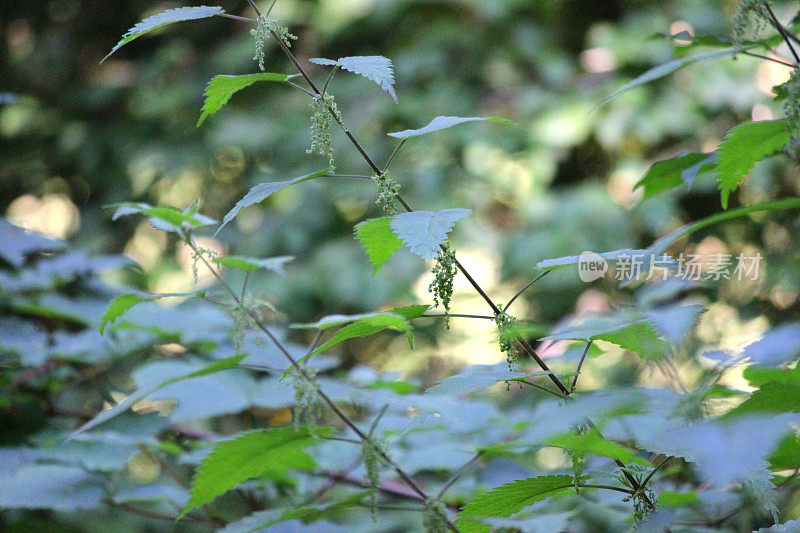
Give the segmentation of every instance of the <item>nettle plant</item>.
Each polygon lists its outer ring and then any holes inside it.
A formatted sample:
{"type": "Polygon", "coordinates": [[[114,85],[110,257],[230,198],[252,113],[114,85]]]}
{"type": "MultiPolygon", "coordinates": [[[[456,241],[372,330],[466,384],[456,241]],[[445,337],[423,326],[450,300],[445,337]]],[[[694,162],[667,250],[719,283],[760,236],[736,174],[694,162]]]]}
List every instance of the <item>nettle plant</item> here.
{"type": "MultiPolygon", "coordinates": [[[[220,227],[283,188],[321,179],[359,179],[378,188],[377,203],[387,216],[357,223],[354,232],[376,272],[403,245],[433,265],[432,301],[445,312],[436,315],[428,303],[358,315],[334,315],[292,328],[316,331],[307,348],[286,340],[286,331],[268,322],[269,310],[248,291],[247,274],[263,268],[279,275],[291,258],[220,257],[197,244],[196,233],[218,223],[200,213],[198,204],[182,210],[139,203],[117,204],[115,217],[139,215],[189,246],[198,267],[210,271],[216,287],[186,295],[226,312],[233,324],[227,340],[195,345],[179,361],[152,360],[136,372],[137,389],[123,400],[95,415],[70,436],[75,441],[108,434],[114,418],[143,401],[172,400],[183,410],[207,399],[197,397],[236,389],[241,401],[225,413],[251,407],[292,410],[291,420],[271,417],[269,427],[226,435],[184,432],[177,446],[173,431],[159,441],[139,443],[187,493],[177,518],[236,531],[257,531],[281,522],[326,523],[333,529],[408,530],[438,532],[638,530],[667,531],[747,530],[798,531],[800,524],[792,520],[800,461],[800,370],[794,366],[800,351],[800,323],[781,324],[738,353],[710,350],[691,336],[704,307],[683,298],[698,285],[679,270],[667,271],[661,282],[640,284],[628,306],[599,316],[568,317],[540,341],[572,341],[571,358],[556,362],[564,371],[553,370],[536,351],[530,322],[512,314],[515,300],[550,271],[579,265],[580,256],[541,261],[528,284],[504,305],[494,301],[462,265],[448,237],[455,224],[472,212],[460,207],[437,212],[413,210],[389,170],[397,152],[418,137],[469,122],[490,121],[514,125],[500,118],[436,117],[424,127],[388,134],[399,142],[385,164],[377,165],[345,124],[345,114],[328,88],[341,69],[371,80],[396,100],[392,62],[380,56],[308,60],[330,70],[322,83],[313,79],[291,48],[296,36],[251,1],[257,19],[230,15],[218,7],[186,7],[162,12],[135,25],[112,51],[157,28],[176,22],[220,16],[251,24],[259,73],[211,79],[198,126],[221,110],[236,92],[258,81],[286,84],[309,96],[312,153],[325,157],[325,169],[293,180],[257,184],[224,218],[220,227]],[[341,342],[386,331],[404,332],[413,348],[413,322],[436,316],[449,320],[494,320],[507,364],[468,368],[422,392],[417,385],[377,372],[335,372],[336,360],[323,354],[341,342]],[[599,356],[609,343],[636,354],[672,385],[668,390],[638,387],[575,393],[585,358],[599,356]],[[449,314],[454,276],[463,276],[487,304],[488,315],[449,314]],[[369,174],[336,173],[332,129],[340,127],[369,168],[369,174]],[[268,46],[279,46],[297,70],[293,74],[266,72],[264,53],[268,46]],[[499,406],[486,401],[485,389],[496,384],[500,395],[542,395],[536,404],[499,406]],[[563,450],[566,461],[546,470],[535,460],[543,450],[563,450]],[[742,371],[751,393],[723,385],[726,374],[742,371]],[[244,272],[244,286],[234,288],[225,270],[244,272]],[[189,484],[173,466],[197,465],[189,484]],[[693,383],[686,383],[677,363],[692,368],[693,383]]],[[[730,130],[714,153],[690,153],[653,165],[638,185],[647,197],[711,176],[719,183],[723,212],[675,230],[646,248],[601,254],[606,261],[662,259],[679,250],[689,236],[711,226],[755,213],[800,209],[800,198],[786,198],[727,210],[728,201],[758,161],[783,152],[794,159],[800,135],[800,93],[797,24],[782,25],[768,2],[745,1],[737,11],[733,40],[670,34],[678,58],[639,77],[609,98],[695,62],[728,56],[752,56],[791,68],[791,79],[774,90],[786,108],[786,119],[743,123],[730,130]],[[782,46],[792,55],[786,59],[774,50],[782,46]],[[691,55],[701,47],[718,50],[691,55]]],[[[114,298],[103,316],[100,333],[113,337],[132,329],[134,308],[171,295],[132,293],[114,298]]],[[[98,476],[110,503],[148,517],[148,512],[120,497],[112,480],[98,476]]],[[[150,510],[151,518],[170,516],[150,510]]]]}

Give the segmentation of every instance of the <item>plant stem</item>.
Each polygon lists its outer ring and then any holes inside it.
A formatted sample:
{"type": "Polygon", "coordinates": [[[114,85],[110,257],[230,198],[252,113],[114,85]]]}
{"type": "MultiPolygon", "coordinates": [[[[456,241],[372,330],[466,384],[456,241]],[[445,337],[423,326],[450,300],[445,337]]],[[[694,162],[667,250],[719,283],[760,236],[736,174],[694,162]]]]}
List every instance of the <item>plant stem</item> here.
{"type": "Polygon", "coordinates": [[[340,65],[336,65],[331,71],[323,87],[322,93],[323,95],[325,94],[330,83],[335,74],[338,70],[340,65]]]}
{"type": "Polygon", "coordinates": [[[591,339],[587,343],[585,348],[581,356],[578,364],[576,370],[576,374],[574,377],[571,387],[571,391],[575,390],[580,373],[583,364],[590,348],[592,344],[591,339]]]}
{"type": "Polygon", "coordinates": [[[504,311],[507,312],[510,307],[518,297],[522,295],[525,291],[550,272],[548,269],[537,276],[517,292],[504,307],[504,311]]]}
{"type": "Polygon", "coordinates": [[[263,15],[262,14],[255,2],[254,0],[247,0],[249,4],[251,7],[259,17],[263,15]]]}
{"type": "Polygon", "coordinates": [[[633,490],[623,488],[614,486],[604,485],[584,484],[579,487],[585,488],[589,488],[609,490],[620,492],[628,494],[633,494],[633,490]]]}
{"type": "Polygon", "coordinates": [[[747,51],[746,50],[741,52],[744,56],[745,55],[773,62],[792,68],[796,68],[796,65],[789,62],[781,59],[747,51]]]}
{"type": "MultiPolygon", "coordinates": [[[[123,503],[118,503],[111,500],[106,500],[105,503],[110,506],[114,507],[135,515],[153,519],[175,522],[177,517],[171,515],[139,508],[123,503]]],[[[184,515],[181,520],[203,524],[217,528],[223,528],[227,523],[214,519],[210,519],[189,515],[184,515]]]]}
{"type": "Polygon", "coordinates": [[[800,57],[794,47],[791,40],[783,26],[779,21],[773,11],[768,2],[764,0],[763,4],[770,16],[772,20],[771,20],[776,29],[778,30],[786,43],[789,49],[794,57],[796,62],[796,66],[800,66],[800,57]]]}
{"type": "Polygon", "coordinates": [[[407,139],[402,139],[400,143],[398,144],[389,157],[386,162],[383,169],[382,174],[384,174],[387,172],[390,165],[394,158],[405,143],[407,139]]]}
{"type": "Polygon", "coordinates": [[[641,484],[643,487],[647,487],[649,482],[652,478],[661,468],[665,466],[667,462],[671,459],[671,457],[667,457],[661,461],[648,475],[642,482],[641,484]]]}
{"type": "Polygon", "coordinates": [[[446,317],[455,318],[467,318],[476,319],[491,320],[495,320],[494,317],[483,315],[459,314],[451,314],[426,314],[417,318],[442,318],[446,317]]]}
{"type": "Polygon", "coordinates": [[[256,19],[252,19],[252,18],[233,15],[226,13],[220,13],[219,16],[235,20],[248,22],[252,23],[256,23],[257,21],[256,19]]]}
{"type": "MultiPolygon", "coordinates": [[[[253,322],[271,341],[304,379],[311,381],[311,377],[268,328],[264,324],[260,316],[255,311],[245,308],[238,296],[202,254],[200,254],[194,242],[189,236],[185,242],[200,259],[209,270],[217,281],[230,296],[238,307],[249,315],[253,322]]],[[[320,398],[347,427],[354,432],[362,442],[370,438],[356,426],[322,390],[318,389],[316,391],[320,398]]],[[[378,447],[377,451],[385,462],[390,465],[405,483],[424,500],[428,499],[427,494],[410,477],[388,454],[378,447]]],[[[446,519],[449,528],[456,533],[461,532],[449,519],[446,519]]]]}
{"type": "Polygon", "coordinates": [[[477,461],[478,461],[483,453],[481,450],[476,455],[460,467],[449,479],[443,486],[436,495],[436,499],[440,500],[451,486],[458,480],[463,473],[477,461]]]}
{"type": "Polygon", "coordinates": [[[563,400],[565,397],[558,393],[540,385],[530,382],[524,379],[519,380],[511,380],[523,383],[536,389],[546,393],[554,396],[559,399],[563,400]]]}

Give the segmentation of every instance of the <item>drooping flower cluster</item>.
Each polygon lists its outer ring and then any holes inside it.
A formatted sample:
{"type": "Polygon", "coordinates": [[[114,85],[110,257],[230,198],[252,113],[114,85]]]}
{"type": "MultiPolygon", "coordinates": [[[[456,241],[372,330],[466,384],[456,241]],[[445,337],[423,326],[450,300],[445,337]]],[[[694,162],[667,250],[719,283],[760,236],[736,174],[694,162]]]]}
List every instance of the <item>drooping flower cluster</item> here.
{"type": "Polygon", "coordinates": [[[446,520],[447,514],[447,508],[441,501],[434,499],[427,499],[425,505],[423,519],[423,529],[425,533],[446,533],[450,530],[446,520]]]}
{"type": "Polygon", "coordinates": [[[517,318],[505,312],[502,312],[495,317],[495,321],[498,327],[499,339],[499,345],[501,352],[505,354],[509,369],[510,370],[516,369],[520,358],[515,344],[516,338],[516,327],[517,318]]]}
{"type": "Polygon", "coordinates": [[[380,484],[380,466],[382,459],[382,452],[384,448],[372,437],[367,437],[362,443],[362,455],[370,487],[372,491],[370,495],[371,511],[373,521],[377,521],[377,516],[378,488],[380,484]]]}
{"type": "Polygon", "coordinates": [[[317,377],[318,369],[299,363],[303,372],[295,371],[292,375],[295,397],[295,405],[294,422],[295,426],[304,425],[314,426],[324,413],[324,405],[321,400],[319,394],[319,385],[317,377]]]}
{"type": "Polygon", "coordinates": [[[336,104],[333,95],[329,94],[315,96],[310,105],[313,112],[311,118],[311,132],[312,138],[311,147],[305,152],[310,154],[315,152],[328,157],[331,171],[335,170],[335,165],[331,132],[331,128],[333,121],[331,110],[338,116],[340,115],[336,104]]]}
{"type": "MultiPolygon", "coordinates": [[[[450,309],[450,303],[453,291],[453,280],[456,274],[457,270],[455,262],[455,253],[450,247],[449,243],[445,243],[444,248],[439,251],[432,271],[434,278],[431,282],[428,289],[433,296],[436,308],[441,304],[444,308],[447,314],[450,309]]],[[[446,320],[446,324],[449,330],[449,316],[446,320]]]]}
{"type": "Polygon", "coordinates": [[[734,30],[734,44],[741,45],[747,38],[757,36],[766,26],[769,19],[769,14],[766,6],[764,0],[743,0],[737,8],[733,16],[734,30]]]}
{"type": "Polygon", "coordinates": [[[800,160],[800,71],[793,69],[790,79],[783,86],[786,91],[786,98],[784,101],[784,110],[788,120],[791,139],[788,145],[787,150],[790,156],[796,160],[800,160]]]}
{"type": "Polygon", "coordinates": [[[287,47],[291,47],[291,40],[296,40],[298,37],[288,32],[288,28],[282,26],[278,19],[268,17],[267,15],[261,15],[258,19],[255,28],[250,31],[255,40],[255,54],[253,59],[258,61],[259,67],[261,71],[265,71],[265,51],[267,43],[271,37],[273,30],[287,47]]]}
{"type": "Polygon", "coordinates": [[[376,203],[387,215],[392,216],[397,215],[396,201],[395,199],[401,188],[399,183],[386,172],[376,178],[379,194],[376,203]]]}

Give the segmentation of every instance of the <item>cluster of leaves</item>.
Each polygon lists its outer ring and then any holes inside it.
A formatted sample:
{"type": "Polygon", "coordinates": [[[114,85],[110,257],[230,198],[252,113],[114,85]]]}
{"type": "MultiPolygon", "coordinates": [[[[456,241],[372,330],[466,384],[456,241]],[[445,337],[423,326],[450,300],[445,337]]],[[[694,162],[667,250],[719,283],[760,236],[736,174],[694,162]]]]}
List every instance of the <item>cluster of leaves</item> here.
{"type": "MultiPolygon", "coordinates": [[[[109,507],[157,518],[173,518],[161,508],[178,507],[182,519],[231,531],[254,531],[282,522],[298,528],[312,523],[351,528],[376,508],[385,529],[404,528],[407,513],[427,531],[561,530],[602,506],[605,512],[594,519],[610,530],[622,530],[633,517],[641,530],[690,526],[700,530],[723,524],[746,509],[754,527],[784,520],[799,468],[800,324],[776,326],[738,353],[711,352],[694,330],[704,309],[686,296],[700,287],[678,277],[638,288],[629,307],[600,315],[568,317],[540,342],[577,342],[585,358],[623,351],[668,374],[676,390],[632,386],[573,395],[563,381],[575,374],[568,356],[548,368],[531,352],[540,369],[470,368],[427,389],[368,368],[339,369],[336,359],[319,354],[352,339],[391,331],[404,332],[413,348],[413,320],[425,318],[428,304],[363,314],[330,316],[294,328],[319,330],[319,337],[307,348],[287,341],[287,332],[263,322],[232,289],[217,266],[246,273],[262,268],[281,273],[286,258],[209,257],[193,242],[194,233],[217,222],[198,213],[198,204],[182,210],[134,202],[117,206],[115,217],[137,215],[183,242],[218,279],[217,289],[194,293],[186,304],[167,310],[153,301],[177,295],[115,294],[91,274],[117,262],[51,254],[65,246],[3,223],[3,305],[12,319],[1,336],[5,418],[23,404],[44,418],[40,427],[24,426],[27,434],[8,437],[0,495],[0,509],[44,509],[61,513],[109,507]],[[487,402],[510,381],[520,383],[519,402],[487,402]],[[243,335],[220,308],[231,305],[250,318],[243,335]],[[386,484],[379,478],[377,456],[389,463],[398,479],[386,484]],[[675,368],[676,360],[702,377],[689,388],[675,368]],[[113,384],[124,360],[134,367],[133,383],[113,384]],[[574,461],[542,462],[540,453],[563,449],[574,461]],[[750,391],[722,384],[732,372],[741,372],[750,391]],[[248,427],[230,428],[224,417],[249,412],[248,427]],[[136,473],[134,459],[141,457],[155,474],[136,473]],[[215,429],[186,427],[187,422],[216,421],[215,429]],[[362,509],[367,493],[345,487],[370,488],[371,505],[362,509]],[[318,348],[316,341],[333,328],[337,331],[318,348]],[[529,400],[537,390],[558,397],[529,400]],[[291,385],[278,377],[293,372],[291,385]],[[371,420],[367,434],[358,427],[371,420]],[[605,348],[589,350],[599,340],[605,348]]],[[[691,154],[646,175],[642,186],[665,190],[664,182],[712,169],[718,177],[724,205],[756,162],[783,149],[790,138],[785,121],[747,123],[732,130],[714,156],[691,154]]],[[[451,293],[454,255],[443,268],[441,259],[454,223],[471,213],[465,209],[410,212],[362,222],[355,231],[376,271],[403,245],[427,261],[439,256],[438,271],[449,276],[435,291],[446,305],[451,293]]],[[[730,210],[681,228],[645,249],[610,252],[605,258],[661,255],[677,241],[711,225],[754,213],[800,208],[800,199],[790,198],[730,210]]],[[[326,63],[366,76],[395,96],[389,61],[371,57],[326,63]]],[[[327,170],[293,180],[261,184],[250,191],[223,220],[223,225],[283,187],[332,175],[327,170]]],[[[219,14],[214,8],[188,8],[183,17],[169,11],[138,24],[117,47],[163,24],[219,14]]],[[[236,90],[260,79],[210,83],[203,117],[215,114],[236,90]]],[[[423,128],[389,135],[404,140],[467,122],[498,119],[439,117],[423,128]]],[[[501,343],[524,339],[510,315],[497,311],[501,343]]],[[[545,261],[538,265],[547,272],[577,263],[577,256],[545,261]]],[[[328,103],[314,110],[342,119],[328,103]]],[[[795,527],[789,521],[772,531],[795,527]]]]}

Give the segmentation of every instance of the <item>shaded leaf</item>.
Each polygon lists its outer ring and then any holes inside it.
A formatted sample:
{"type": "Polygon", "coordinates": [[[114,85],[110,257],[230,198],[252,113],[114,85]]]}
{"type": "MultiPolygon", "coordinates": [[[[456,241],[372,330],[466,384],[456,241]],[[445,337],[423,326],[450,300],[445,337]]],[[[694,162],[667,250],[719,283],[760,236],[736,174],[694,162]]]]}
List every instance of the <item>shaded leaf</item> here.
{"type": "Polygon", "coordinates": [[[16,94],[3,92],[0,95],[0,105],[8,105],[16,103],[20,99],[16,94]]]}
{"type": "Polygon", "coordinates": [[[644,191],[643,197],[646,199],[665,191],[681,185],[685,183],[690,186],[700,167],[697,165],[702,165],[707,162],[709,158],[708,154],[696,153],[689,153],[653,164],[642,179],[634,186],[634,190],[642,187],[644,191]],[[695,169],[693,173],[688,174],[692,179],[688,181],[684,172],[695,169]]]}
{"type": "Polygon", "coordinates": [[[63,241],[53,240],[38,233],[26,230],[9,222],[5,218],[0,218],[0,258],[17,268],[22,267],[27,257],[38,252],[54,252],[63,249],[67,243],[63,241]]]}
{"type": "Polygon", "coordinates": [[[198,120],[197,124],[198,128],[207,118],[216,114],[230,99],[235,93],[257,82],[263,81],[278,82],[284,82],[288,80],[289,76],[284,74],[272,73],[255,73],[257,74],[240,75],[236,76],[224,75],[215,76],[208,84],[205,93],[206,98],[203,106],[201,115],[198,120]]]}
{"type": "Polygon", "coordinates": [[[54,464],[50,465],[25,465],[12,475],[0,477],[0,508],[11,509],[48,509],[62,511],[74,511],[82,509],[93,509],[101,506],[104,498],[104,488],[100,479],[77,467],[54,464]]]}
{"type": "Polygon", "coordinates": [[[216,6],[199,6],[197,7],[185,7],[167,10],[147,18],[133,26],[103,59],[101,63],[120,48],[137,38],[163,26],[178,22],[206,18],[224,13],[223,8],[216,6]]]}
{"type": "Polygon", "coordinates": [[[598,108],[618,98],[625,93],[637,87],[656,80],[671,74],[687,66],[697,62],[714,59],[728,55],[733,55],[740,51],[740,48],[727,48],[729,49],[711,52],[695,56],[676,59],[655,67],[647,71],[602,100],[597,106],[598,108]]]}
{"type": "Polygon", "coordinates": [[[545,442],[549,446],[554,446],[582,454],[588,453],[621,461],[625,463],[631,463],[636,459],[634,451],[617,443],[604,438],[596,432],[590,431],[583,434],[579,434],[572,432],[559,435],[552,437],[545,442]]]}
{"type": "Polygon", "coordinates": [[[249,479],[266,477],[281,480],[289,470],[312,470],[316,465],[313,458],[303,449],[317,442],[317,436],[325,436],[331,432],[324,428],[315,428],[314,435],[308,427],[286,427],[249,432],[217,444],[214,449],[201,463],[192,479],[191,497],[180,516],[211,501],[249,479]]]}
{"type": "Polygon", "coordinates": [[[166,380],[155,386],[138,390],[130,395],[123,401],[112,407],[102,411],[71,434],[72,438],[97,426],[126,411],[136,403],[151,394],[171,384],[191,378],[204,376],[237,367],[247,355],[239,355],[233,357],[216,361],[200,369],[166,380]]]}
{"type": "MultiPolygon", "coordinates": [[[[647,250],[637,249],[623,249],[623,250],[594,254],[607,261],[614,261],[625,260],[641,262],[643,264],[649,264],[649,258],[651,254],[647,250]]],[[[535,265],[538,268],[546,270],[555,270],[567,266],[578,264],[585,259],[583,255],[563,257],[541,261],[535,265]]]]}
{"type": "Polygon", "coordinates": [[[568,326],[542,339],[543,340],[580,340],[587,341],[603,340],[635,352],[645,359],[660,359],[668,350],[668,346],[651,324],[645,319],[636,315],[628,313],[618,313],[586,320],[575,326],[568,326]]]}
{"type": "Polygon", "coordinates": [[[171,207],[161,206],[152,206],[146,203],[139,203],[125,202],[110,205],[117,208],[111,220],[116,220],[123,216],[142,215],[148,217],[150,223],[156,228],[163,231],[177,233],[215,224],[217,221],[204,215],[197,213],[195,205],[182,210],[171,207]]]}
{"type": "Polygon", "coordinates": [[[800,519],[796,519],[780,524],[774,525],[770,527],[757,529],[754,533],[797,533],[800,529],[800,519]]]}
{"type": "Polygon", "coordinates": [[[449,128],[462,123],[478,121],[484,121],[501,123],[514,125],[513,123],[505,119],[497,117],[490,117],[486,118],[478,117],[456,117],[440,116],[433,119],[429,124],[422,128],[414,130],[405,130],[400,132],[390,133],[387,135],[401,139],[406,139],[449,128]]]}
{"type": "Polygon", "coordinates": [[[352,56],[341,58],[337,60],[332,60],[320,58],[313,58],[309,60],[312,63],[331,66],[338,66],[343,69],[360,75],[369,79],[377,84],[385,91],[389,93],[395,102],[398,101],[394,86],[395,81],[392,62],[388,58],[381,56],[352,56]]]}
{"type": "Polygon", "coordinates": [[[541,371],[528,374],[522,372],[503,370],[493,370],[495,371],[474,372],[469,372],[445,378],[426,390],[424,394],[460,396],[467,394],[495,384],[499,382],[527,379],[533,377],[551,374],[552,372],[541,371]]]}
{"type": "Polygon", "coordinates": [[[217,264],[231,268],[235,268],[247,272],[251,272],[262,268],[281,275],[285,274],[284,267],[285,264],[294,260],[294,256],[285,256],[262,259],[238,256],[227,256],[223,257],[215,257],[214,260],[217,264]]]}
{"type": "Polygon", "coordinates": [[[329,169],[324,169],[308,175],[286,181],[262,183],[252,188],[225,216],[222,224],[219,228],[216,233],[219,233],[229,222],[235,218],[242,209],[254,205],[263,201],[271,195],[280,190],[288,186],[326,176],[329,172],[329,169]]]}
{"type": "Polygon", "coordinates": [[[792,362],[800,353],[800,323],[791,323],[771,329],[764,334],[763,338],[745,347],[742,353],[755,364],[763,366],[780,366],[792,362]]]}
{"type": "Polygon", "coordinates": [[[382,217],[384,218],[373,219],[362,222],[355,226],[355,234],[365,251],[370,261],[374,266],[373,276],[375,275],[381,266],[402,246],[403,242],[393,230],[391,224],[391,217],[382,217]]]}
{"type": "Polygon", "coordinates": [[[136,305],[140,303],[151,301],[154,299],[142,297],[134,294],[126,294],[115,298],[108,306],[102,318],[99,330],[101,334],[103,334],[106,326],[114,322],[126,312],[136,305]]]}
{"type": "Polygon", "coordinates": [[[391,226],[407,247],[428,261],[435,257],[446,240],[448,232],[452,229],[455,222],[471,214],[472,210],[464,209],[448,209],[439,212],[419,211],[399,214],[391,218],[391,226]]]}
{"type": "Polygon", "coordinates": [[[342,499],[329,503],[314,505],[306,505],[291,509],[272,509],[254,513],[236,522],[230,523],[219,533],[248,533],[261,530],[277,523],[292,520],[301,520],[303,524],[308,524],[336,516],[346,509],[358,505],[368,496],[368,492],[362,491],[350,495],[342,499]]]}
{"type": "Polygon", "coordinates": [[[756,162],[783,150],[790,138],[787,120],[775,120],[773,121],[757,121],[738,125],[729,131],[718,150],[717,176],[719,183],[723,208],[727,209],[728,201],[731,192],[735,191],[752,168],[756,162]]]}

